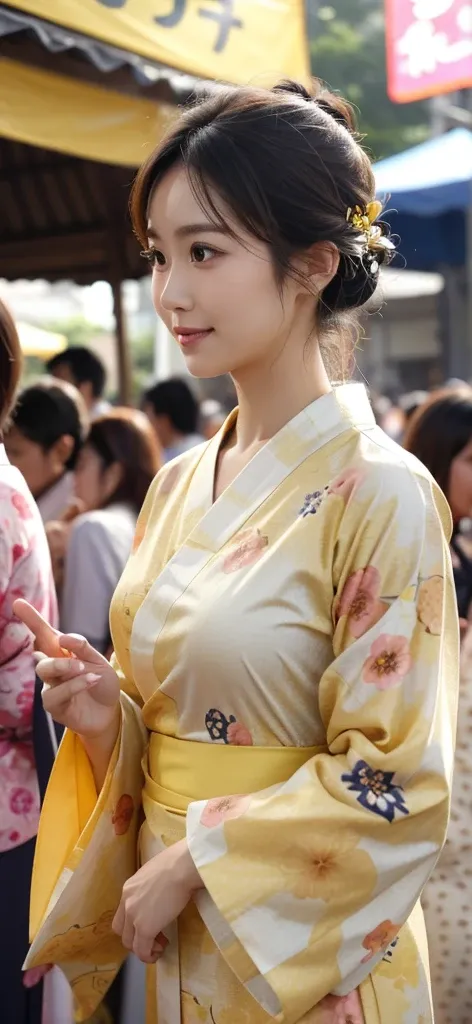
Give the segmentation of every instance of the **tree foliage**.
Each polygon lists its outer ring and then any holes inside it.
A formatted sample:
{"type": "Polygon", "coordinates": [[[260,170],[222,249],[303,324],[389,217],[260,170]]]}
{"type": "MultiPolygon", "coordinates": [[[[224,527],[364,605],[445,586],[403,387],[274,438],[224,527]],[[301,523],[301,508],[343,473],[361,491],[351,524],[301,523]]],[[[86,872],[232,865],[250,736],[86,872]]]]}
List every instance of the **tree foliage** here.
{"type": "Polygon", "coordinates": [[[424,140],[429,134],[429,115],[427,101],[399,105],[392,103],[387,96],[384,9],[383,0],[313,0],[307,0],[307,10],[312,70],[314,75],[327,82],[330,88],[341,93],[358,108],[360,131],[367,136],[366,143],[375,160],[403,150],[424,140]]]}

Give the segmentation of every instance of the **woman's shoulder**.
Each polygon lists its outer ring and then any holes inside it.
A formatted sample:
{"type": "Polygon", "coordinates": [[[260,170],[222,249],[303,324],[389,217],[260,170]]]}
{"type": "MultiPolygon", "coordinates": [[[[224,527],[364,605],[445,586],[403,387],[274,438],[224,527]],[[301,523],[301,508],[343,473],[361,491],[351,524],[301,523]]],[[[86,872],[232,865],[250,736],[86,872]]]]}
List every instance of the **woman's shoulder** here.
{"type": "Polygon", "coordinates": [[[355,509],[357,499],[358,509],[364,514],[374,516],[376,508],[389,504],[393,515],[405,517],[411,521],[416,517],[426,519],[432,516],[438,518],[448,539],[452,531],[452,520],[447,500],[427,468],[413,455],[405,450],[378,427],[359,432],[349,452],[348,461],[331,485],[332,489],[349,494],[352,499],[351,508],[355,509]]]}

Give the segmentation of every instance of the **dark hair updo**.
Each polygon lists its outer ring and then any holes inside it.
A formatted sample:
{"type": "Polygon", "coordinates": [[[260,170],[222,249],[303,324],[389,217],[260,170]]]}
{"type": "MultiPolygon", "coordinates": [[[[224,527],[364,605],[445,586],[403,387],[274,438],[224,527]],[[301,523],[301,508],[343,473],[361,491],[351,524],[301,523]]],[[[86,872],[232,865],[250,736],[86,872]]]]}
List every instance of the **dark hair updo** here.
{"type": "Polygon", "coordinates": [[[229,230],[215,199],[216,192],[248,232],[270,247],[278,280],[293,272],[291,260],[320,242],[332,242],[341,254],[338,270],[321,295],[318,310],[318,325],[324,329],[339,325],[339,314],[365,305],[377,287],[380,265],[389,253],[386,248],[369,249],[364,235],[348,216],[358,206],[362,214],[375,197],[375,183],[370,161],[357,139],[354,115],[349,103],[325,90],[315,79],[311,93],[296,82],[284,81],[270,91],[251,87],[207,87],[184,112],[137,174],[131,197],[131,213],[135,232],[140,242],[146,247],[148,209],[153,190],[168,170],[180,161],[187,170],[197,199],[213,221],[229,230]]]}

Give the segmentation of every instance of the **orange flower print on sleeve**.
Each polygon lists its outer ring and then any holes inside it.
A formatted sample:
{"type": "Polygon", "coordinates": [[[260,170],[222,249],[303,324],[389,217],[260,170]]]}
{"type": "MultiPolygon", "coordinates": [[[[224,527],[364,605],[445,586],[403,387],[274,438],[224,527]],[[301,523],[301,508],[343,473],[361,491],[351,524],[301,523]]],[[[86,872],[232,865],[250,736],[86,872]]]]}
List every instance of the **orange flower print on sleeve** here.
{"type": "Polygon", "coordinates": [[[358,992],[355,990],[347,995],[339,997],[331,994],[327,996],[320,1002],[319,1007],[321,1014],[320,1024],[364,1024],[365,1019],[358,992]]]}
{"type": "Polygon", "coordinates": [[[131,823],[134,811],[134,805],[133,798],[128,794],[123,794],[119,799],[112,817],[112,821],[116,835],[123,835],[127,833],[131,823]]]}
{"type": "Polygon", "coordinates": [[[379,599],[380,591],[380,575],[378,570],[373,566],[357,569],[348,579],[342,592],[337,610],[337,619],[347,615],[349,631],[354,638],[358,639],[380,620],[388,607],[387,603],[379,599]]]}
{"type": "Polygon", "coordinates": [[[229,723],[227,731],[227,737],[229,745],[248,746],[253,745],[252,737],[248,729],[242,724],[236,721],[229,723]]]}
{"type": "Polygon", "coordinates": [[[368,962],[378,953],[386,950],[395,938],[401,926],[392,922],[391,920],[385,920],[375,929],[365,937],[362,944],[364,948],[369,951],[366,956],[362,959],[362,963],[368,962]]]}
{"type": "Polygon", "coordinates": [[[268,537],[262,535],[259,529],[255,528],[249,528],[238,535],[236,544],[225,558],[223,564],[223,571],[226,573],[231,573],[250,566],[254,565],[261,557],[268,544],[268,537]]]}
{"type": "Polygon", "coordinates": [[[368,659],[364,662],[363,673],[363,679],[365,683],[372,684],[379,690],[386,690],[396,685],[407,675],[411,668],[413,663],[407,639],[403,636],[392,636],[385,634],[381,634],[372,645],[368,659]]]}
{"type": "Polygon", "coordinates": [[[132,549],[132,553],[135,553],[139,547],[143,539],[145,532],[145,522],[138,522],[135,532],[133,540],[132,549]]]}
{"type": "Polygon", "coordinates": [[[212,828],[218,825],[223,821],[235,819],[243,815],[249,806],[251,799],[250,795],[235,795],[233,796],[221,797],[213,798],[207,801],[201,815],[201,824],[208,828],[212,828]]]}
{"type": "Polygon", "coordinates": [[[417,615],[420,622],[425,626],[428,633],[435,635],[441,635],[444,592],[444,582],[443,577],[436,575],[422,581],[419,586],[417,598],[417,615]]]}

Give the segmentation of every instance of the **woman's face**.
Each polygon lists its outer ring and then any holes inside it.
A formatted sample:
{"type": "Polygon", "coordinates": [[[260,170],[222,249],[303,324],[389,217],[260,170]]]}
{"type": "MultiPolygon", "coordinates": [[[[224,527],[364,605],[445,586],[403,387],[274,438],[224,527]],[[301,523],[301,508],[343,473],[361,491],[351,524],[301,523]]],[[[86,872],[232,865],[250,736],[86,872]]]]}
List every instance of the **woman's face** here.
{"type": "Polygon", "coordinates": [[[85,444],[80,453],[75,470],[75,495],[84,505],[88,510],[100,508],[110,496],[115,486],[110,487],[110,472],[114,467],[106,468],[98,453],[91,445],[85,444]]]}
{"type": "Polygon", "coordinates": [[[149,207],[148,244],[155,253],[152,287],[153,302],[157,312],[180,345],[189,370],[195,377],[214,377],[228,372],[237,376],[241,371],[271,363],[281,352],[295,325],[307,338],[312,330],[314,317],[314,299],[302,282],[289,279],[284,283],[282,297],[276,280],[269,248],[242,230],[232,215],[221,205],[222,211],[237,235],[238,241],[213,225],[193,195],[185,170],[177,166],[168,173],[154,191],[149,207]]]}
{"type": "MultiPolygon", "coordinates": [[[[14,424],[8,431],[5,437],[5,445],[8,457],[11,463],[17,467],[23,475],[30,490],[35,498],[39,497],[62,476],[65,470],[65,464],[63,452],[62,438],[48,450],[44,450],[40,445],[26,437],[14,424]]],[[[71,453],[70,446],[66,445],[66,461],[71,453]]]]}
{"type": "Polygon", "coordinates": [[[458,522],[460,519],[472,517],[472,439],[452,461],[449,478],[448,498],[454,522],[458,522]]]}

